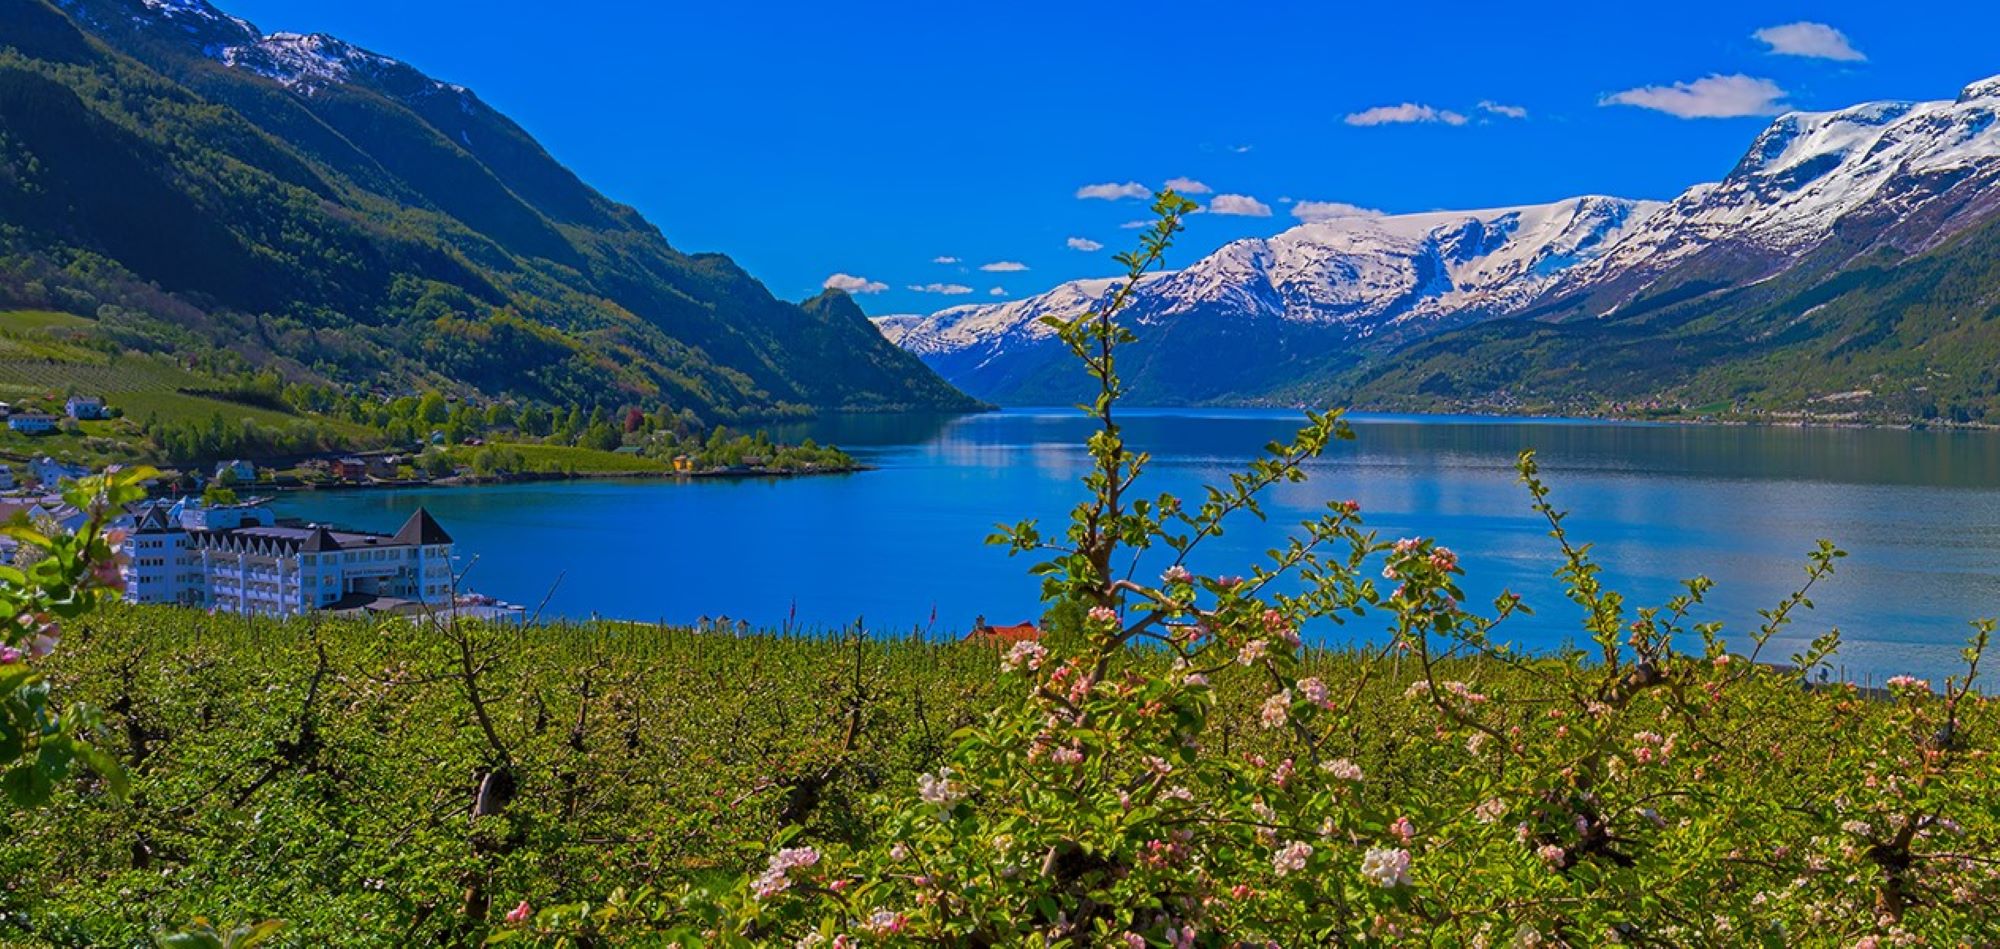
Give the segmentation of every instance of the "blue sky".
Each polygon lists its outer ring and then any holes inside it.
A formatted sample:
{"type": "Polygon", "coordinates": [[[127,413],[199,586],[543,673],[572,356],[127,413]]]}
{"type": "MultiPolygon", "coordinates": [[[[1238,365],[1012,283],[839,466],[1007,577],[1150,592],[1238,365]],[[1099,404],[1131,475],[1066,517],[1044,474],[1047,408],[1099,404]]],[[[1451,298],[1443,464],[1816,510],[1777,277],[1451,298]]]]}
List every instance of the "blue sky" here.
{"type": "Polygon", "coordinates": [[[1144,202],[1078,197],[1086,186],[1200,181],[1218,212],[1196,216],[1170,263],[1186,262],[1236,237],[1271,235],[1297,223],[1298,202],[1339,202],[1396,212],[1540,202],[1588,192],[1660,199],[1725,174],[1774,111],[1836,108],[1871,99],[1948,99],[1969,81],[2000,73],[2000,4],[1760,3],[1419,4],[1395,3],[802,3],[498,0],[218,0],[267,31],[328,32],[466,86],[515,119],[596,188],[643,211],[682,250],[727,252],[784,298],[805,298],[835,274],[849,275],[869,313],[926,312],[951,304],[1030,295],[1065,279],[1109,273],[1144,202]]]}

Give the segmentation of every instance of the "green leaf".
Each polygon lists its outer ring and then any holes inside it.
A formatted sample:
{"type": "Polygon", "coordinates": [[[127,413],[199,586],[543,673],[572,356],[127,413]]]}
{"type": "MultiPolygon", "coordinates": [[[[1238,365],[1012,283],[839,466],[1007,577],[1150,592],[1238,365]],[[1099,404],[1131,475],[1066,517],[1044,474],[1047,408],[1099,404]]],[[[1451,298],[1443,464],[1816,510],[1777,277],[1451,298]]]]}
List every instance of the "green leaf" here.
{"type": "Polygon", "coordinates": [[[29,762],[20,764],[0,777],[0,787],[15,804],[25,808],[39,807],[49,800],[53,792],[53,786],[49,776],[37,763],[29,762]]]}

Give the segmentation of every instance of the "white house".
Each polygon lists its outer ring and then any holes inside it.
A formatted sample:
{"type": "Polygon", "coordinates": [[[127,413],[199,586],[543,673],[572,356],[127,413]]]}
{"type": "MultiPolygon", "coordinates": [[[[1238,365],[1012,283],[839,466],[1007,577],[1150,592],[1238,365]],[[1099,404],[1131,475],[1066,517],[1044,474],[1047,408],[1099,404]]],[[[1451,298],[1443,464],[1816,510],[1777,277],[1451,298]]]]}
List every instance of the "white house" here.
{"type": "Polygon", "coordinates": [[[70,418],[80,420],[95,420],[107,417],[106,408],[102,399],[96,396],[72,395],[65,401],[65,412],[70,418]]]}
{"type": "Polygon", "coordinates": [[[64,479],[80,479],[93,473],[90,468],[58,461],[45,454],[28,462],[29,473],[34,480],[45,488],[52,489],[57,488],[64,479]]]}
{"type": "Polygon", "coordinates": [[[277,523],[266,509],[253,505],[207,506],[185,501],[172,506],[153,501],[136,511],[126,576],[129,599],[142,603],[174,603],[235,613],[285,616],[326,609],[395,610],[450,606],[452,597],[452,539],[423,508],[416,511],[394,535],[340,530],[317,524],[277,523]]]}
{"type": "Polygon", "coordinates": [[[37,412],[24,412],[10,415],[7,420],[8,427],[13,431],[26,434],[43,434],[54,431],[58,425],[55,416],[37,412]]]}

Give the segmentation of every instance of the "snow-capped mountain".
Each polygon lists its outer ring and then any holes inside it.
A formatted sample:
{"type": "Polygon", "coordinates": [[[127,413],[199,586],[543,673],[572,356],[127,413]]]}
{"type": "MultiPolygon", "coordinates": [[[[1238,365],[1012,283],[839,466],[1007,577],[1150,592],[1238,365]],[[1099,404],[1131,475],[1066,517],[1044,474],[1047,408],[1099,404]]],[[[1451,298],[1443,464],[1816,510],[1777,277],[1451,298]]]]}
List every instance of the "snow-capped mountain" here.
{"type": "Polygon", "coordinates": [[[1650,287],[1673,271],[1707,257],[1734,283],[1754,281],[1791,266],[1835,237],[1840,259],[1820,263],[1832,266],[1887,244],[1906,254],[1924,251],[1991,213],[2000,199],[2000,123],[2000,76],[1968,85],[1954,101],[1874,102],[1835,111],[1789,113],[1778,118],[1755,140],[1739,164],[1721,182],[1696,185],[1631,230],[1613,250],[1565,276],[1556,294],[1613,289],[1595,308],[1608,309],[1650,287]]]}
{"type": "MultiPolygon", "coordinates": [[[[1697,184],[1667,203],[1592,196],[1512,209],[1396,215],[1357,213],[1295,227],[1273,237],[1233,242],[1182,270],[1149,279],[1125,318],[1155,328],[1150,337],[1199,334],[1210,347],[1226,338],[1275,358],[1261,387],[1238,372],[1226,389],[1204,390],[1199,380],[1145,377],[1155,360],[1141,360],[1131,384],[1143,397],[1163,401],[1258,397],[1294,383],[1293,376],[1385,359],[1405,344],[1476,322],[1512,317],[1556,319],[1606,315],[1643,296],[1693,296],[1749,285],[1798,267],[1828,273],[1887,248],[1902,256],[1923,253],[2000,209],[2000,77],[1969,84],[1954,101],[1871,103],[1831,112],[1789,113],[1774,120],[1721,182],[1697,184]]],[[[878,324],[888,336],[974,395],[1005,403],[1067,398],[1057,352],[1039,316],[1080,314],[1099,298],[1110,281],[1078,281],[1017,302],[953,307],[922,318],[898,317],[878,324]]],[[[1208,351],[1207,361],[1225,365],[1245,363],[1249,354],[1208,351]]]]}
{"type": "MultiPolygon", "coordinates": [[[[1302,345],[1342,346],[1371,338],[1402,338],[1477,319],[1511,313],[1533,301],[1562,274],[1613,247],[1633,222],[1655,212],[1659,203],[1589,196],[1540,205],[1474,211],[1389,215],[1360,212],[1304,224],[1269,238],[1234,241],[1183,270],[1150,275],[1130,305],[1130,318],[1156,327],[1211,320],[1239,330],[1266,324],[1302,345]]],[[[886,335],[971,392],[999,399],[1044,395],[1008,392],[1008,381],[1041,374],[1017,363],[1062,360],[1044,316],[1074,317],[1102,300],[1114,280],[1076,280],[1022,301],[953,307],[919,319],[898,316],[877,322],[886,335]]]]}

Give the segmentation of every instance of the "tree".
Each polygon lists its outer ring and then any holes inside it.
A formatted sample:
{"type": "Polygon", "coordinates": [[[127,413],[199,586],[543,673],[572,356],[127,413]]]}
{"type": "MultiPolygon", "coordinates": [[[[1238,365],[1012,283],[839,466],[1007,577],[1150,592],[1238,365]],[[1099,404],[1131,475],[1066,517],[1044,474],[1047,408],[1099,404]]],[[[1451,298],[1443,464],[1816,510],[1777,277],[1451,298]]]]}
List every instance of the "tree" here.
{"type": "Polygon", "coordinates": [[[417,408],[418,418],[426,424],[435,426],[444,422],[450,417],[450,408],[444,396],[435,391],[428,391],[423,394],[417,408]]]}

